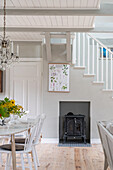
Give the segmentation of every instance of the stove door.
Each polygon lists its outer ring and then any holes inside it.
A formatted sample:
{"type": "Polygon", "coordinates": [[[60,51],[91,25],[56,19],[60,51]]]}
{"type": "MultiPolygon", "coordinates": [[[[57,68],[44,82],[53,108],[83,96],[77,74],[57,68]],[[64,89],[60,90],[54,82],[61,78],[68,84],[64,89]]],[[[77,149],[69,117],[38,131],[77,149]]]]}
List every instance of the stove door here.
{"type": "Polygon", "coordinates": [[[82,120],[80,119],[74,118],[74,135],[81,136],[82,134],[82,120]]]}

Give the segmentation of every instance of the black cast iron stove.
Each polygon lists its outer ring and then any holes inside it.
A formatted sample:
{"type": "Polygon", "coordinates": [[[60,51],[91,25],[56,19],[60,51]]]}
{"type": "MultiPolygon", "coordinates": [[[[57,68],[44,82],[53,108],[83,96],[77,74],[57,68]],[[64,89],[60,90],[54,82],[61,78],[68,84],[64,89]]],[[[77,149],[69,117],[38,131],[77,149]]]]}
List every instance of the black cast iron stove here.
{"type": "Polygon", "coordinates": [[[85,119],[85,116],[80,114],[76,114],[75,116],[72,112],[69,112],[66,116],[65,114],[64,127],[64,143],[66,143],[68,139],[72,138],[75,142],[77,139],[81,139],[83,143],[86,143],[86,132],[85,134],[86,130],[86,123],[84,119],[85,119]]]}

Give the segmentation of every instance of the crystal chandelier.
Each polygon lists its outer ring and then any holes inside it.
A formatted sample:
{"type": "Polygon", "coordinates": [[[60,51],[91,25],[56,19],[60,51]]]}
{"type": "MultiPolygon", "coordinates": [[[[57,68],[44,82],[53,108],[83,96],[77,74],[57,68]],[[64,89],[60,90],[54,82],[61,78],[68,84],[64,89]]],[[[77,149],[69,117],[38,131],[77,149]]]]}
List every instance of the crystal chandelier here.
{"type": "Polygon", "coordinates": [[[13,42],[11,41],[10,40],[7,36],[6,38],[6,0],[4,0],[4,23],[3,32],[3,36],[0,36],[0,69],[5,70],[6,70],[6,68],[11,67],[9,66],[19,61],[19,47],[17,44],[17,53],[14,53],[13,42]]]}

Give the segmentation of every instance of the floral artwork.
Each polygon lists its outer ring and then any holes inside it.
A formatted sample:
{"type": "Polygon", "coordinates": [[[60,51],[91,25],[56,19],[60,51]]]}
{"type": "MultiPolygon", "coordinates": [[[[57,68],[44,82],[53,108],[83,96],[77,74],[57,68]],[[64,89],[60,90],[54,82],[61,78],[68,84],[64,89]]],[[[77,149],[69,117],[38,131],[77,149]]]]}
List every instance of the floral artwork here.
{"type": "Polygon", "coordinates": [[[49,91],[64,92],[69,92],[69,66],[71,65],[67,64],[49,64],[49,91]]]}

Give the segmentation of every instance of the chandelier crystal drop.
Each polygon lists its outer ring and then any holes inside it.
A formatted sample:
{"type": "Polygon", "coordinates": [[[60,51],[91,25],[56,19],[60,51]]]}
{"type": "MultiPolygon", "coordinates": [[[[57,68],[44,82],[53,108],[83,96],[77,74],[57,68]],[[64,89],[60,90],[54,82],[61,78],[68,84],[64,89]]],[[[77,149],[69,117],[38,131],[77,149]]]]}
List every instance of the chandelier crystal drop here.
{"type": "Polygon", "coordinates": [[[3,32],[3,36],[0,36],[0,69],[5,70],[7,69],[5,68],[9,68],[9,67],[17,62],[19,62],[19,47],[17,44],[17,51],[15,54],[14,51],[13,42],[7,37],[6,36],[6,0],[4,0],[4,23],[3,32]]]}

